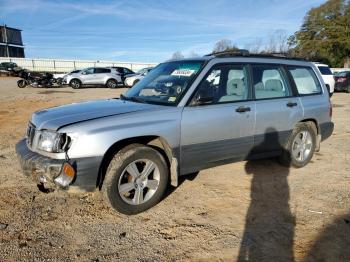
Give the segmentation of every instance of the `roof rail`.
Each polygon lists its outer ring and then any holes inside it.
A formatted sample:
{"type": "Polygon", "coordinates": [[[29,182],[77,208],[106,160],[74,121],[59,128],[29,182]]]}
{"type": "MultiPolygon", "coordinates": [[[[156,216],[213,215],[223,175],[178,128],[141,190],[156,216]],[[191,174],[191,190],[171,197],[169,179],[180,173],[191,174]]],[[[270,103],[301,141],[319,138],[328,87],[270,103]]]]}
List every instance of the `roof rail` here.
{"type": "Polygon", "coordinates": [[[230,50],[219,52],[214,52],[210,54],[209,54],[205,56],[225,57],[238,57],[243,56],[243,57],[272,58],[277,58],[295,60],[301,60],[306,61],[306,59],[298,57],[293,57],[285,53],[251,53],[247,50],[243,49],[238,49],[236,50],[230,50]]]}
{"type": "Polygon", "coordinates": [[[217,52],[213,52],[209,54],[205,55],[206,56],[224,57],[229,56],[249,56],[249,51],[245,49],[233,49],[229,50],[221,51],[217,52]]]}

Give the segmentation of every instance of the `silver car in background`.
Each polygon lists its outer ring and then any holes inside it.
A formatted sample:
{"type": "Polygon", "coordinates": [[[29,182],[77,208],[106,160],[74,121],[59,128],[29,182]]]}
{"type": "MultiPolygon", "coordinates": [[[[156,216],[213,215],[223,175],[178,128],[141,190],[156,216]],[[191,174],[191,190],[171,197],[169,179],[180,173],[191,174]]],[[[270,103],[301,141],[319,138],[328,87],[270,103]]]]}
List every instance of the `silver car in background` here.
{"type": "Polygon", "coordinates": [[[34,113],[30,118],[26,137],[17,144],[16,149],[25,175],[31,178],[43,188],[79,189],[88,191],[101,190],[107,202],[115,209],[125,214],[136,214],[156,205],[162,198],[169,184],[178,187],[179,176],[194,173],[203,169],[241,160],[275,157],[284,165],[300,168],[309,163],[315,151],[320,151],[320,143],[332,134],[334,125],[331,120],[332,108],[326,87],[318,70],[314,64],[301,60],[264,55],[253,55],[237,52],[226,52],[193,59],[184,59],[166,62],[157,66],[141,81],[118,99],[110,99],[71,104],[42,110],[34,113]]]}
{"type": "Polygon", "coordinates": [[[144,68],[140,70],[133,75],[126,77],[126,78],[124,82],[126,86],[131,87],[133,86],[147,75],[153,68],[154,67],[147,67],[149,68],[144,68]]]}
{"type": "Polygon", "coordinates": [[[120,85],[123,85],[122,78],[120,74],[117,70],[113,68],[91,67],[92,68],[87,68],[75,73],[71,73],[64,76],[62,82],[63,85],[67,84],[71,86],[72,88],[77,89],[83,86],[91,85],[96,86],[105,86],[109,88],[116,88],[120,85]]]}

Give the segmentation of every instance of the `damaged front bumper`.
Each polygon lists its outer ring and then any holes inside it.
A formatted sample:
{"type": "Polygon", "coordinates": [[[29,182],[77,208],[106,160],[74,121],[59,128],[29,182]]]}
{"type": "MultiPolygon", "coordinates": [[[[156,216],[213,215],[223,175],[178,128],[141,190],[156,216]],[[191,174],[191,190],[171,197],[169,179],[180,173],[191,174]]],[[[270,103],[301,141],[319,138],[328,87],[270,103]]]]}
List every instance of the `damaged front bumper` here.
{"type": "Polygon", "coordinates": [[[27,145],[25,138],[17,143],[16,150],[24,175],[30,178],[39,185],[46,190],[53,190],[58,188],[65,189],[77,189],[80,191],[91,191],[95,190],[100,161],[103,159],[95,158],[72,159],[68,162],[64,159],[55,159],[44,156],[30,150],[27,145]]]}

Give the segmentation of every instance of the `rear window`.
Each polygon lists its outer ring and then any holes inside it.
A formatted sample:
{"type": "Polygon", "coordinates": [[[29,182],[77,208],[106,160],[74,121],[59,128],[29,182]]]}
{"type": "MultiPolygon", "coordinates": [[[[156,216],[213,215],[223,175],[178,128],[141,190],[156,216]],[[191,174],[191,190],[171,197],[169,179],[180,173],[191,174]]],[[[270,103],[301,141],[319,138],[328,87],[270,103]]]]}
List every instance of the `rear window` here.
{"type": "Polygon", "coordinates": [[[303,67],[289,66],[288,69],[292,76],[296,86],[299,94],[301,95],[320,94],[321,92],[321,86],[314,72],[311,68],[307,67],[303,67]]]}
{"type": "Polygon", "coordinates": [[[332,75],[332,72],[328,66],[318,66],[318,68],[320,71],[322,75],[332,75]]]}

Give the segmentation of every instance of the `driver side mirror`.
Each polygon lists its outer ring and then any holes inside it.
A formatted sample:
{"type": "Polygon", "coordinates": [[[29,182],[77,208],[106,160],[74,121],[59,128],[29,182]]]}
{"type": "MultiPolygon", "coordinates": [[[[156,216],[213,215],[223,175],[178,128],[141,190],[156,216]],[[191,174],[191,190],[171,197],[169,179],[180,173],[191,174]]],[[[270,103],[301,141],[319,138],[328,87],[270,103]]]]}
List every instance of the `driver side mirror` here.
{"type": "Polygon", "coordinates": [[[84,71],[83,70],[82,75],[87,75],[87,73],[88,72],[84,71]]]}
{"type": "Polygon", "coordinates": [[[194,102],[195,102],[194,105],[201,105],[208,104],[212,103],[214,99],[213,96],[200,96],[196,98],[194,102]]]}

